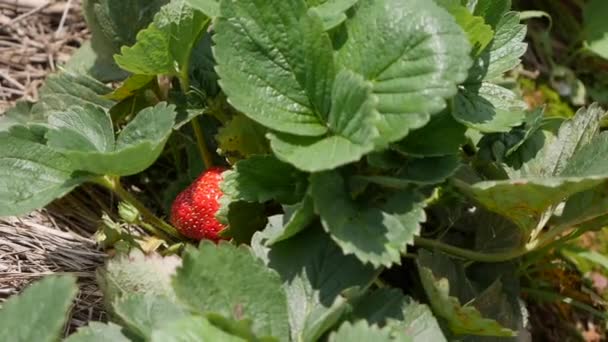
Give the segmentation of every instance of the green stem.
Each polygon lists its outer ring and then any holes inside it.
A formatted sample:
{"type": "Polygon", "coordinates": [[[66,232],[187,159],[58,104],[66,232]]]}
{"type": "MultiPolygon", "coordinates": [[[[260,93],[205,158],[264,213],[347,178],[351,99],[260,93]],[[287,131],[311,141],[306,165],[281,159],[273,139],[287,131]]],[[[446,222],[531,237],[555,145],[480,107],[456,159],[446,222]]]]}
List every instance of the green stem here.
{"type": "Polygon", "coordinates": [[[203,131],[196,117],[192,119],[191,123],[196,137],[198,149],[201,156],[207,169],[213,165],[213,160],[212,156],[209,151],[206,143],[203,131]]]}
{"type": "MultiPolygon", "coordinates": [[[[170,225],[163,220],[159,218],[153,213],[149,209],[122,186],[118,177],[114,177],[106,176],[107,177],[102,177],[96,180],[96,183],[114,192],[120,199],[130,204],[137,209],[145,221],[146,221],[162,231],[166,235],[173,239],[180,240],[182,239],[181,235],[170,225]]],[[[156,234],[159,233],[155,230],[150,232],[156,234]]]]}
{"type": "Polygon", "coordinates": [[[506,252],[500,253],[486,253],[478,252],[446,244],[440,241],[418,237],[415,240],[415,245],[426,248],[439,250],[448,254],[479,262],[494,263],[502,262],[514,259],[524,255],[531,251],[527,248],[521,248],[506,252]]]}

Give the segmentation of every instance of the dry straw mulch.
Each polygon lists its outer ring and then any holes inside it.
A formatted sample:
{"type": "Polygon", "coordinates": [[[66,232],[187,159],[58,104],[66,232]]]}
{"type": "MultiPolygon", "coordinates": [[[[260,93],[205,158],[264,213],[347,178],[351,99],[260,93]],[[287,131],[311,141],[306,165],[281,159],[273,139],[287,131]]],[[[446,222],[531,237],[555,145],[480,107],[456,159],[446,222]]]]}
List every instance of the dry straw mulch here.
{"type": "MultiPolygon", "coordinates": [[[[67,212],[42,210],[20,218],[0,218],[0,303],[20,291],[31,282],[47,275],[69,273],[78,276],[80,289],[66,327],[66,333],[86,324],[91,320],[104,320],[101,294],[95,282],[95,270],[103,263],[105,255],[98,249],[92,236],[98,223],[79,219],[67,212]]],[[[56,71],[61,64],[65,63],[89,35],[81,11],[80,0],[51,1],[43,0],[0,0],[0,114],[10,107],[19,99],[36,101],[39,88],[48,74],[56,71]]],[[[64,209],[78,206],[68,204],[64,209]]]]}

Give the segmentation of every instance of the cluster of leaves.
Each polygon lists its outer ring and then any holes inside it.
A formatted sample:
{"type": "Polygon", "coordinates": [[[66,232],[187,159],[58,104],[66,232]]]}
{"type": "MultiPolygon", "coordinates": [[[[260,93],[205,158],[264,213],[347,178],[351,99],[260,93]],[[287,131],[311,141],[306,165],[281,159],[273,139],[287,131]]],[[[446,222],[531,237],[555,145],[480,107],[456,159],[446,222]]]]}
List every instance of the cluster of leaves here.
{"type": "MultiPolygon", "coordinates": [[[[182,258],[131,254],[111,261],[99,276],[113,321],[121,325],[93,323],[68,339],[89,341],[113,336],[113,340],[222,340],[439,341],[456,338],[473,341],[526,335],[526,321],[519,288],[521,258],[541,253],[583,232],[605,226],[608,221],[608,135],[599,130],[605,114],[597,105],[581,110],[570,120],[545,120],[542,109],[528,112],[521,98],[501,81],[504,74],[518,66],[527,46],[522,42],[526,31],[509,0],[187,0],[153,1],[89,0],[85,6],[94,37],[65,71],[48,80],[37,104],[20,103],[0,123],[0,215],[18,215],[43,206],[87,181],[105,186],[135,207],[148,223],[170,234],[175,232],[120,186],[120,177],[139,174],[155,163],[172,163],[178,174],[168,193],[180,187],[200,169],[201,158],[193,157],[199,147],[207,164],[218,159],[234,166],[224,174],[222,207],[217,217],[229,226],[222,234],[232,242],[187,247],[182,258]],[[121,80],[129,75],[118,89],[107,89],[100,81],[121,80]],[[222,157],[205,155],[205,145],[215,146],[222,157]],[[216,134],[213,142],[201,136],[204,132],[216,134]],[[135,17],[138,25],[123,24],[135,17]],[[401,280],[390,280],[395,271],[401,280]]],[[[42,282],[7,304],[0,315],[0,335],[11,340],[36,339],[35,332],[55,339],[74,289],[73,279],[55,278],[42,282]],[[40,330],[22,329],[25,312],[52,292],[55,303],[37,309],[40,330]]]]}

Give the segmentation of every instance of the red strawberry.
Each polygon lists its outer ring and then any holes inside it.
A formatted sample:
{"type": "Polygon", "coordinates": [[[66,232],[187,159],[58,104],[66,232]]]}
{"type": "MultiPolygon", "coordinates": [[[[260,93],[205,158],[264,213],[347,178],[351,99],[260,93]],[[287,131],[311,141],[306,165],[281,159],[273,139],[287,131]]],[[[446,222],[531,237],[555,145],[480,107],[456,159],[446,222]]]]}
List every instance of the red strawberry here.
{"type": "Polygon", "coordinates": [[[220,206],[218,201],[222,195],[219,185],[222,179],[222,174],[226,169],[218,167],[212,167],[205,171],[197,180],[175,198],[172,206],[171,219],[172,223],[181,234],[195,240],[209,239],[218,242],[221,238],[217,235],[226,227],[215,219],[215,215],[220,206]]]}

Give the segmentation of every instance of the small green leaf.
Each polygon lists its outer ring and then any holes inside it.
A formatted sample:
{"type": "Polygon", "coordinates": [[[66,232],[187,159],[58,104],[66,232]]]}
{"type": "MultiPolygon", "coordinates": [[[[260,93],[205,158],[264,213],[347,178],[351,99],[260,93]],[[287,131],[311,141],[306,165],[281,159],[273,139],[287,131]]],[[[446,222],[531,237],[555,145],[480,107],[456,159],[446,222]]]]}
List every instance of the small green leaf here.
{"type": "Polygon", "coordinates": [[[131,340],[124,336],[121,330],[121,327],[112,323],[105,324],[98,322],[90,322],[88,326],[79,328],[77,332],[69,336],[64,342],[106,342],[110,341],[115,342],[131,342],[131,340]]]}
{"type": "Polygon", "coordinates": [[[177,296],[193,310],[201,314],[214,313],[239,321],[245,319],[252,320],[254,333],[258,336],[273,336],[281,340],[287,340],[289,336],[287,305],[284,291],[281,287],[281,282],[279,277],[275,272],[268,269],[252,255],[249,249],[245,247],[238,248],[226,243],[215,244],[204,242],[196,249],[190,247],[186,250],[183,261],[183,265],[178,271],[173,283],[177,296]]]}
{"type": "Polygon", "coordinates": [[[86,171],[99,175],[130,175],[138,173],[148,168],[160,155],[173,129],[175,117],[175,107],[161,102],[157,106],[147,108],[140,112],[121,132],[115,141],[114,134],[111,120],[107,112],[98,107],[88,106],[84,108],[78,107],[72,107],[63,112],[57,112],[51,115],[49,122],[52,128],[47,134],[48,146],[62,153],[72,162],[74,170],[86,171]]]}
{"type": "Polygon", "coordinates": [[[458,0],[435,0],[436,3],[447,10],[451,14],[466,33],[473,48],[473,55],[475,55],[479,52],[484,50],[492,40],[494,36],[494,32],[491,26],[485,23],[484,17],[475,16],[458,0]]]}
{"type": "Polygon", "coordinates": [[[401,254],[406,252],[407,245],[413,243],[414,237],[420,233],[420,223],[425,221],[424,202],[415,192],[404,192],[393,195],[387,199],[386,203],[377,208],[362,207],[351,198],[344,181],[340,174],[336,172],[317,173],[311,176],[311,191],[316,211],[320,216],[324,227],[343,250],[345,254],[355,254],[363,263],[370,263],[375,266],[399,264],[401,260],[401,254]]]}
{"type": "Polygon", "coordinates": [[[483,17],[487,23],[493,27],[499,26],[499,23],[503,17],[511,8],[511,0],[476,0],[474,1],[468,1],[475,4],[473,13],[477,16],[483,17]]]}
{"type": "Polygon", "coordinates": [[[285,214],[276,216],[273,223],[273,217],[269,218],[269,225],[275,225],[272,234],[267,234],[269,245],[286,240],[296,235],[308,227],[316,217],[314,210],[314,205],[311,197],[306,195],[301,203],[291,206],[284,206],[285,214]]]}
{"type": "Polygon", "coordinates": [[[165,296],[156,294],[132,293],[124,296],[116,300],[113,305],[113,311],[130,330],[145,339],[150,339],[154,330],[170,324],[171,322],[189,316],[186,308],[165,296]]]}
{"type": "Polygon", "coordinates": [[[381,115],[381,120],[377,125],[380,132],[379,144],[390,143],[404,138],[410,130],[422,127],[428,123],[431,115],[438,113],[446,107],[446,100],[457,93],[456,85],[465,80],[470,63],[470,46],[466,36],[455,22],[454,18],[432,1],[422,0],[374,0],[361,2],[353,16],[346,23],[347,38],[338,51],[337,62],[363,76],[373,84],[373,94],[378,100],[378,110],[381,115]]]}
{"type": "MultiPolygon", "coordinates": [[[[74,165],[63,155],[46,146],[22,137],[16,136],[11,133],[0,132],[0,187],[0,216],[22,215],[39,208],[43,207],[52,201],[63,196],[88,179],[74,174],[74,165]]],[[[25,133],[32,133],[21,126],[16,127],[22,127],[25,133]]]]}
{"type": "Polygon", "coordinates": [[[587,2],[583,10],[583,24],[584,26],[583,31],[586,41],[588,49],[607,60],[608,58],[608,26],[604,17],[602,15],[608,11],[608,5],[605,1],[599,0],[592,0],[587,2]]]}
{"type": "Polygon", "coordinates": [[[233,239],[238,243],[249,243],[254,233],[264,228],[267,224],[267,217],[265,211],[265,205],[260,203],[235,200],[228,196],[223,196],[220,201],[221,206],[216,216],[220,222],[229,226],[222,231],[220,235],[225,238],[233,239]]]}
{"type": "Polygon", "coordinates": [[[209,17],[217,17],[220,13],[220,9],[219,0],[188,0],[187,2],[193,7],[199,10],[209,17]]]}
{"type": "Polygon", "coordinates": [[[281,276],[285,290],[288,295],[289,317],[293,341],[314,341],[319,339],[340,317],[347,308],[347,299],[341,295],[348,289],[365,290],[376,276],[376,272],[372,267],[364,265],[353,256],[346,256],[340,249],[320,227],[314,227],[288,240],[276,243],[269,248],[262,248],[261,245],[268,244],[268,231],[258,233],[254,239],[254,249],[260,258],[264,259],[267,265],[278,272],[281,276]]]}
{"type": "Polygon", "coordinates": [[[150,340],[152,342],[186,342],[209,341],[244,342],[245,340],[227,333],[211,324],[207,319],[197,316],[190,316],[172,322],[154,331],[150,340]]]}
{"type": "Polygon", "coordinates": [[[469,86],[464,86],[454,101],[453,115],[455,119],[467,126],[486,133],[499,132],[508,132],[514,127],[520,125],[523,121],[525,117],[525,103],[519,99],[515,93],[503,87],[489,83],[485,83],[469,86]]]}
{"type": "Polygon", "coordinates": [[[270,153],[270,147],[268,141],[265,136],[267,131],[263,126],[252,120],[242,114],[238,113],[224,126],[220,127],[216,136],[217,141],[220,154],[233,162],[258,154],[266,154],[270,153]]]}
{"type": "Polygon", "coordinates": [[[128,255],[124,255],[110,259],[105,267],[99,270],[97,278],[104,295],[107,307],[111,308],[121,298],[136,294],[143,294],[152,296],[167,297],[171,300],[175,298],[171,285],[171,278],[175,273],[177,268],[181,263],[181,259],[175,256],[169,257],[162,257],[156,254],[144,255],[140,250],[134,250],[128,255]]]}
{"type": "Polygon", "coordinates": [[[187,0],[171,0],[168,5],[163,6],[155,17],[153,23],[147,28],[138,33],[136,45],[121,48],[121,54],[114,57],[119,67],[136,74],[153,76],[158,74],[179,75],[183,77],[189,76],[189,69],[192,52],[199,41],[209,23],[209,18],[201,12],[194,9],[186,4],[187,0]]]}
{"type": "Polygon", "coordinates": [[[329,342],[361,342],[368,341],[383,342],[400,341],[404,342],[408,341],[412,341],[412,339],[406,336],[400,334],[396,335],[392,335],[391,330],[387,328],[381,328],[371,325],[364,321],[360,321],[352,325],[350,322],[343,323],[338,330],[332,333],[329,337],[329,342]]]}
{"type": "Polygon", "coordinates": [[[111,93],[105,96],[106,98],[117,101],[121,101],[133,96],[137,93],[137,91],[145,87],[151,83],[156,78],[151,75],[132,75],[124,81],[122,85],[111,93]]]}
{"type": "MultiPolygon", "coordinates": [[[[515,336],[515,332],[504,327],[495,320],[484,318],[478,309],[473,305],[462,305],[458,297],[453,296],[458,291],[463,291],[457,287],[465,285],[456,283],[457,277],[464,278],[464,271],[456,269],[449,259],[439,254],[435,254],[422,250],[419,255],[417,263],[420,277],[435,314],[447,320],[450,330],[456,334],[483,336],[508,337],[515,336]]],[[[472,285],[468,284],[466,286],[472,289],[472,285]]],[[[462,283],[468,280],[461,280],[462,283]]]]}
{"type": "Polygon", "coordinates": [[[224,173],[221,185],[222,192],[233,199],[246,201],[263,203],[270,200],[276,200],[281,203],[289,204],[293,204],[299,201],[302,197],[307,185],[307,179],[305,174],[297,170],[290,165],[282,162],[270,155],[260,155],[238,162],[233,169],[224,173]]]}
{"type": "Polygon", "coordinates": [[[14,296],[4,303],[0,312],[0,340],[15,342],[46,341],[51,342],[56,341],[67,318],[67,312],[77,291],[75,277],[58,277],[52,276],[37,282],[25,289],[20,295],[14,296]]]}

